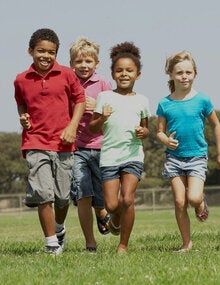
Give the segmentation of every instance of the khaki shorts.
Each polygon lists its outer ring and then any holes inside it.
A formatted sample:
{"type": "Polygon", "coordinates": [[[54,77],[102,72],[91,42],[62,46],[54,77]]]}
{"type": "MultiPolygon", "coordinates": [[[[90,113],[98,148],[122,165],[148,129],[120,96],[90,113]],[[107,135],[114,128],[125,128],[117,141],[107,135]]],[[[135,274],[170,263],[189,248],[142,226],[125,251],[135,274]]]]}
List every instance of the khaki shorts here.
{"type": "Polygon", "coordinates": [[[70,190],[72,179],[72,169],[74,157],[74,152],[59,152],[36,150],[28,150],[26,153],[26,159],[29,170],[28,183],[26,193],[26,197],[24,202],[26,206],[33,207],[50,202],[54,203],[55,207],[62,208],[69,204],[70,194],[70,190]]]}

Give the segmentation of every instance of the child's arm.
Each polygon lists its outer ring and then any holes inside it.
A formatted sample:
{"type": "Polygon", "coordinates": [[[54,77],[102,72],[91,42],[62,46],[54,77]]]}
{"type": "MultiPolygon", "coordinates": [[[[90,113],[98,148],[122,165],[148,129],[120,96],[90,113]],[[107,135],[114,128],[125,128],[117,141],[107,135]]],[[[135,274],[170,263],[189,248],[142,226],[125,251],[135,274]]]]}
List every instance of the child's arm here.
{"type": "Polygon", "coordinates": [[[105,106],[104,105],[103,109],[102,114],[100,114],[95,112],[94,111],[93,116],[89,125],[89,128],[91,132],[96,133],[102,130],[102,127],[104,123],[108,118],[111,115],[112,111],[112,107],[109,105],[105,106]]]}
{"type": "Polygon", "coordinates": [[[140,126],[136,126],[135,128],[135,132],[136,136],[138,139],[142,139],[146,138],[149,133],[148,124],[148,119],[147,117],[142,119],[141,118],[140,126]]]}
{"type": "Polygon", "coordinates": [[[86,96],[86,110],[89,111],[94,111],[96,103],[96,100],[93,98],[89,96],[86,96]]]}
{"type": "Polygon", "coordinates": [[[217,156],[217,166],[220,170],[220,124],[217,116],[215,111],[211,111],[213,112],[207,117],[209,121],[212,125],[214,130],[215,140],[216,140],[217,156]]]}
{"type": "Polygon", "coordinates": [[[20,121],[20,123],[24,129],[28,129],[31,127],[30,118],[29,120],[30,116],[27,112],[27,108],[26,105],[21,105],[17,107],[20,121]]]}
{"type": "Polygon", "coordinates": [[[162,117],[159,116],[158,119],[158,128],[157,137],[161,143],[163,143],[168,148],[172,150],[175,150],[178,146],[179,144],[178,140],[174,139],[176,132],[174,132],[168,137],[166,134],[166,119],[162,117]]]}
{"type": "Polygon", "coordinates": [[[76,104],[75,103],[73,115],[71,121],[68,125],[63,131],[60,137],[61,139],[65,145],[74,143],[76,138],[76,134],[78,126],[85,109],[85,102],[81,102],[76,104]]]}

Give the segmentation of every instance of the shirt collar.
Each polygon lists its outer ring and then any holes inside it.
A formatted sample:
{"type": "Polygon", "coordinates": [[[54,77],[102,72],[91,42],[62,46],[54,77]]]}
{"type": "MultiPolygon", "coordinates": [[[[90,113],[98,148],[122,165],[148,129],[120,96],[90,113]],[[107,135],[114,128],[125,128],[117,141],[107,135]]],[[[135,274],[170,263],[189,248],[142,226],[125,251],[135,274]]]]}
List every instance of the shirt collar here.
{"type": "MultiPolygon", "coordinates": [[[[57,72],[57,73],[61,72],[61,68],[59,64],[55,61],[52,67],[49,71],[46,76],[52,72],[57,72]]],[[[32,63],[27,72],[27,74],[33,74],[33,73],[43,77],[43,76],[36,71],[34,63],[32,63]]]]}
{"type": "Polygon", "coordinates": [[[80,78],[79,78],[81,85],[85,85],[86,84],[89,82],[95,82],[99,81],[98,74],[95,72],[89,77],[90,78],[85,81],[80,78]]]}

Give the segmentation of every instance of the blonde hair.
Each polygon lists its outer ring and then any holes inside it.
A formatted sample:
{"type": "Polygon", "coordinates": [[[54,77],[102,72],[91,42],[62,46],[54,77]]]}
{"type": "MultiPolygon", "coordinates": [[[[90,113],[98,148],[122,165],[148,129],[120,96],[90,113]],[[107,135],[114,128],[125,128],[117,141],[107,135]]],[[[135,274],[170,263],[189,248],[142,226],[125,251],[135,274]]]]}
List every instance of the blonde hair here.
{"type": "MultiPolygon", "coordinates": [[[[170,75],[173,71],[175,65],[180,62],[187,60],[191,62],[195,73],[195,77],[197,74],[197,68],[194,60],[190,52],[183,50],[185,51],[182,51],[173,55],[166,59],[165,70],[166,74],[168,74],[170,75]]],[[[169,88],[171,92],[171,93],[175,91],[175,87],[174,82],[173,80],[169,80],[168,83],[169,88]]]]}
{"type": "Polygon", "coordinates": [[[90,56],[94,58],[97,63],[99,60],[98,55],[99,57],[99,46],[97,43],[93,42],[86,38],[79,38],[76,42],[72,44],[69,51],[70,53],[70,63],[72,63],[78,55],[79,56],[90,56]]]}

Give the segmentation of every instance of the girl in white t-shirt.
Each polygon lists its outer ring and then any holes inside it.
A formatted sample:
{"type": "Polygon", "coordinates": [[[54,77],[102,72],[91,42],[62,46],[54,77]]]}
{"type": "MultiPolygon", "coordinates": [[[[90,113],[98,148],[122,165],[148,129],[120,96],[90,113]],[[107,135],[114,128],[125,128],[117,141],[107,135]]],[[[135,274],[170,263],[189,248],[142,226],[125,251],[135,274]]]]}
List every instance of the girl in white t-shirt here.
{"type": "Polygon", "coordinates": [[[90,123],[90,130],[93,132],[103,131],[103,135],[100,163],[104,193],[105,205],[107,210],[111,215],[109,224],[111,233],[115,235],[120,235],[120,241],[116,251],[119,253],[125,253],[128,249],[128,243],[134,222],[134,197],[137,186],[143,171],[143,165],[144,155],[142,141],[149,134],[148,125],[148,118],[150,115],[147,98],[133,91],[134,82],[140,77],[141,72],[140,53],[138,48],[132,42],[125,42],[112,47],[110,56],[112,60],[112,76],[116,83],[116,89],[112,91],[106,91],[99,93],[96,105],[92,119],[90,123]]]}

